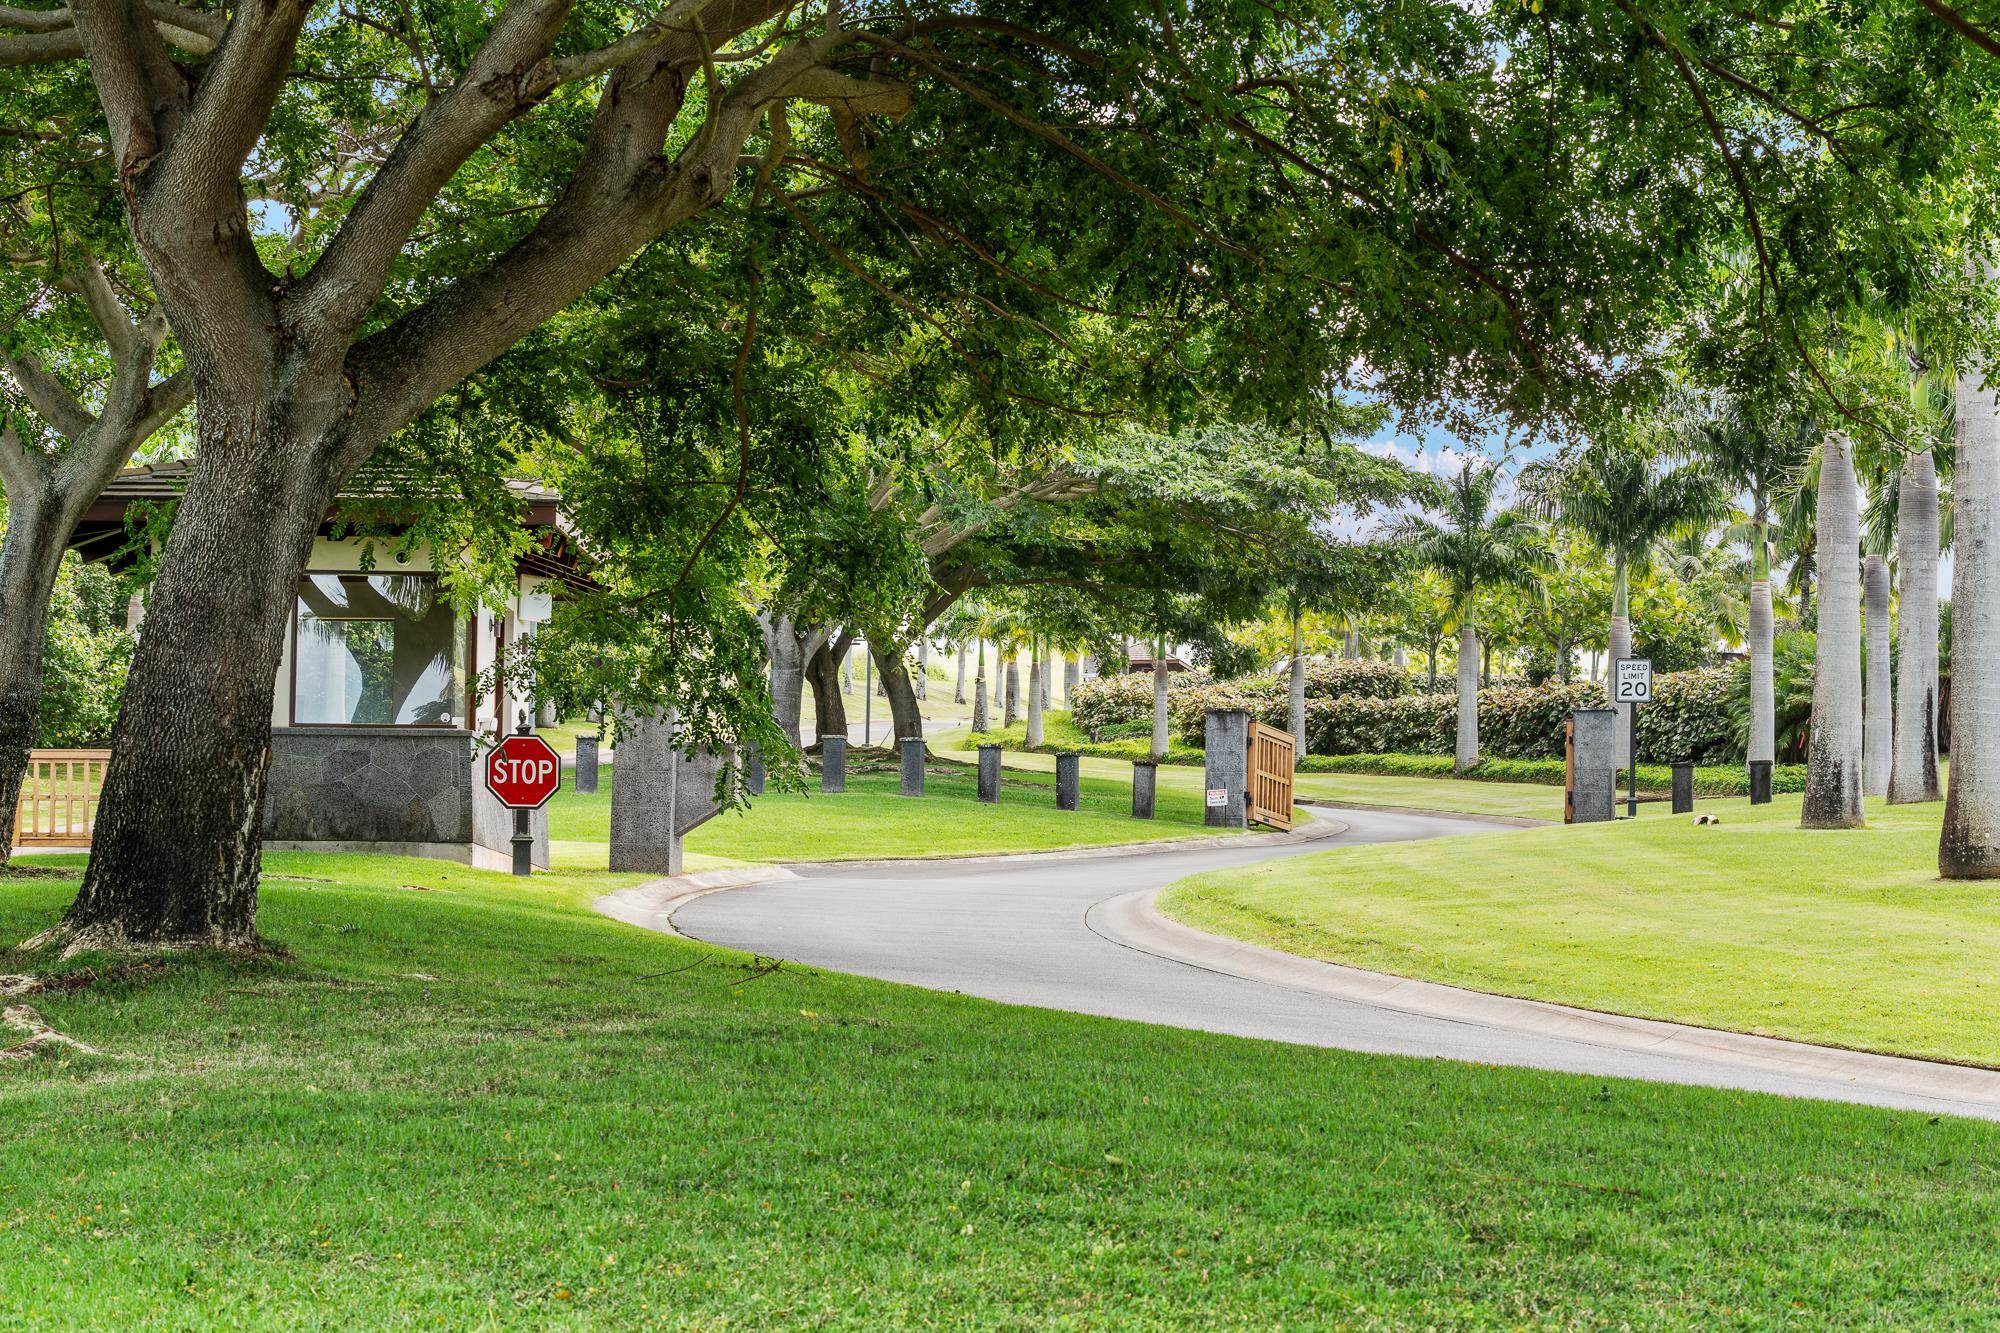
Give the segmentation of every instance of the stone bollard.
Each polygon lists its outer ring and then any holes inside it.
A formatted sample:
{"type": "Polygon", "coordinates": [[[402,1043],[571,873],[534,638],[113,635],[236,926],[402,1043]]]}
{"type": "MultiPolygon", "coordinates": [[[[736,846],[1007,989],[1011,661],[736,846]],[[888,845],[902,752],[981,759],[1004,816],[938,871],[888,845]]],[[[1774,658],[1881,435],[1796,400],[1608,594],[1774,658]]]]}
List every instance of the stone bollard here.
{"type": "Polygon", "coordinates": [[[1767,760],[1749,761],[1750,804],[1770,804],[1772,797],[1772,783],[1773,761],[1767,760]]]}
{"type": "Polygon", "coordinates": [[[901,795],[921,798],[925,793],[925,767],[926,753],[924,740],[920,737],[901,738],[898,743],[901,777],[901,795]]]}
{"type": "Polygon", "coordinates": [[[1149,819],[1155,818],[1155,804],[1157,765],[1151,760],[1133,762],[1132,813],[1134,818],[1149,819]]]}
{"type": "Polygon", "coordinates": [[[1690,762],[1678,762],[1672,765],[1672,812],[1676,814],[1691,813],[1694,805],[1694,784],[1693,775],[1694,765],[1690,762]]]}
{"type": "Polygon", "coordinates": [[[766,766],[761,750],[755,747],[749,747],[745,768],[745,783],[748,794],[752,796],[761,796],[765,792],[767,780],[766,766]]]}
{"type": "Polygon", "coordinates": [[[1212,709],[1207,711],[1205,721],[1205,824],[1210,827],[1246,828],[1248,823],[1247,805],[1250,713],[1240,709],[1212,709]]]}
{"type": "Polygon", "coordinates": [[[847,747],[847,739],[837,736],[828,736],[822,740],[822,791],[828,793],[843,793],[846,789],[846,775],[845,771],[847,747]]]}
{"type": "Polygon", "coordinates": [[[999,803],[1000,795],[1002,745],[996,744],[983,744],[978,747],[978,801],[990,803],[999,803]]]}
{"type": "Polygon", "coordinates": [[[1080,796],[1080,756],[1077,752],[1059,753],[1056,757],[1056,805],[1059,810],[1074,811],[1079,808],[1080,796]]]}
{"type": "Polygon", "coordinates": [[[1617,771],[1613,755],[1617,713],[1610,709],[1579,709],[1572,712],[1567,760],[1568,787],[1566,792],[1565,823],[1610,821],[1615,817],[1615,784],[1617,771]]]}
{"type": "Polygon", "coordinates": [[[589,794],[598,791],[599,773],[599,751],[600,737],[596,735],[579,735],[576,739],[576,749],[574,775],[574,789],[579,793],[589,794]]]}

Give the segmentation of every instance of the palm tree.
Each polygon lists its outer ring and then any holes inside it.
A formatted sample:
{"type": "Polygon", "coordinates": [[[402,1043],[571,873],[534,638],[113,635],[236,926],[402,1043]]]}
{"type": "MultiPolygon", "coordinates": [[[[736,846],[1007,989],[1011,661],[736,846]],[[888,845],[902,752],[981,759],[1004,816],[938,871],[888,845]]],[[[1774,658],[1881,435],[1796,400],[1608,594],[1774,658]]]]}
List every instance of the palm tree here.
{"type": "Polygon", "coordinates": [[[1938,592],[1939,553],[1946,539],[1940,512],[1940,462],[1949,465],[1956,420],[1950,381],[1922,365],[1920,351],[1912,358],[1911,407],[1924,432],[1893,468],[1894,486],[1884,486],[1883,498],[1893,501],[1894,516],[1884,515],[1877,525],[1887,529],[1893,520],[1897,557],[1900,644],[1896,669],[1893,754],[1887,793],[1890,804],[1932,801],[1940,798],[1937,721],[1939,613],[1938,592]]]}
{"type": "Polygon", "coordinates": [[[1952,760],[1939,848],[1940,873],[1947,879],[2000,878],[2000,403],[1988,377],[2000,369],[1974,360],[1956,379],[1956,410],[1959,429],[1954,474],[1955,560],[1952,614],[1952,760]]]}
{"type": "MultiPolygon", "coordinates": [[[[1729,497],[1717,474],[1703,463],[1665,464],[1655,449],[1632,438],[1595,441],[1567,459],[1548,460],[1523,471],[1523,488],[1545,512],[1558,517],[1598,543],[1613,559],[1613,594],[1608,636],[1612,661],[1631,656],[1629,588],[1632,573],[1647,567],[1656,544],[1686,532],[1706,530],[1727,515],[1729,497]]],[[[1615,728],[1614,763],[1621,768],[1629,762],[1630,705],[1615,705],[1619,715],[1615,728]]]]}
{"type": "MultiPolygon", "coordinates": [[[[1790,414],[1775,422],[1767,422],[1739,401],[1715,399],[1689,433],[1687,446],[1733,483],[1748,490],[1751,502],[1747,523],[1732,531],[1750,551],[1749,592],[1745,632],[1749,657],[1750,709],[1746,761],[1775,761],[1774,686],[1774,643],[1775,621],[1771,579],[1773,549],[1771,508],[1774,496],[1784,490],[1807,456],[1813,427],[1806,419],[1790,414]]],[[[1809,567],[1797,571],[1810,578],[1809,567]]]]}
{"type": "Polygon", "coordinates": [[[1824,437],[1819,462],[1817,564],[1820,584],[1817,617],[1817,661],[1814,679],[1813,722],[1801,826],[1808,828],[1845,828],[1862,826],[1863,701],[1861,658],[1858,489],[1850,440],[1837,431],[1824,437]]]}
{"type": "Polygon", "coordinates": [[[1494,497],[1501,474],[1501,463],[1467,461],[1456,475],[1446,481],[1432,515],[1408,515],[1390,530],[1390,540],[1405,548],[1411,563],[1436,570],[1449,584],[1458,607],[1457,718],[1454,771],[1463,772],[1479,762],[1477,702],[1480,649],[1477,627],[1477,596],[1484,587],[1531,585],[1546,561],[1539,524],[1521,509],[1494,510],[1494,497]]]}

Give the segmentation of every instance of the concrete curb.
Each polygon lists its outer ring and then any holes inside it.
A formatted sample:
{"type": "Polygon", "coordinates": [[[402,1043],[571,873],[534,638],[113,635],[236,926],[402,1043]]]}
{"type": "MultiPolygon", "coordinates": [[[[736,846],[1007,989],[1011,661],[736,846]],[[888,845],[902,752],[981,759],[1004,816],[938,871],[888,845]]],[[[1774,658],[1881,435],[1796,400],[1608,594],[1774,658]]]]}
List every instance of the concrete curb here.
{"type": "Polygon", "coordinates": [[[599,897],[592,905],[594,911],[609,918],[641,928],[686,939],[672,924],[673,913],[688,902],[713,892],[799,877],[780,865],[756,865],[656,879],[599,897]]]}
{"type": "Polygon", "coordinates": [[[1161,888],[1115,896],[1091,907],[1085,924],[1100,937],[1133,950],[1211,972],[1418,1016],[1491,1027],[1632,1052],[1679,1055],[1789,1076],[1819,1079],[1883,1092],[1955,1103],[1981,1118],[2000,1118],[2000,1071],[1863,1052],[1586,1010],[1394,976],[1303,957],[1203,932],[1165,918],[1156,908],[1161,888]]]}
{"type": "Polygon", "coordinates": [[[1303,796],[1295,798],[1295,803],[1331,809],[1349,809],[1418,816],[1454,819],[1493,824],[1500,827],[1527,828],[1560,826],[1561,821],[1539,819],[1530,817],[1456,811],[1414,806],[1379,804],[1360,801],[1337,801],[1332,799],[1303,796]]]}

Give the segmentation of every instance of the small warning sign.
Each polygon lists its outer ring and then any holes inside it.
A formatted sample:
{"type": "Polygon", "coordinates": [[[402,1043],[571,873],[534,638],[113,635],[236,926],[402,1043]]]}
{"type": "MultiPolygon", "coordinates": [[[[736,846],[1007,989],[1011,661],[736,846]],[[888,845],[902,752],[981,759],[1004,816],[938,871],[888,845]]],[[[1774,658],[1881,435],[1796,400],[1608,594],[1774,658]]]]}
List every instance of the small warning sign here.
{"type": "Polygon", "coordinates": [[[1209,788],[1206,792],[1206,803],[1208,807],[1222,807],[1227,805],[1227,788],[1209,788]]]}

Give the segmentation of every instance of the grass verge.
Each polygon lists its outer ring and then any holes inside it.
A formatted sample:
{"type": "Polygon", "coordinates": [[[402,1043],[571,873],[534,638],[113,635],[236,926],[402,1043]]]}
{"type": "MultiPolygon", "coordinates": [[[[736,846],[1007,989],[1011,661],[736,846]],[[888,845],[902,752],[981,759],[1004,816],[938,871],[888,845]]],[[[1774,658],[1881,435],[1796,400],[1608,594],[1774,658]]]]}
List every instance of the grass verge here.
{"type": "Polygon", "coordinates": [[[1934,865],[1941,807],[1868,804],[1869,827],[1850,831],[1799,830],[1799,797],[1782,797],[1764,808],[1737,801],[1704,802],[1723,822],[1699,827],[1686,817],[1527,831],[1474,839],[1347,849],[1182,881],[1162,901],[1167,913],[1192,925],[1294,952],[1403,975],[1599,1009],[1884,1052],[2000,1066],[1993,959],[2000,954],[2000,900],[1990,884],[1940,882],[1934,865]]]}
{"type": "MultiPolygon", "coordinates": [[[[291,957],[248,963],[182,958],[36,1001],[54,1024],[107,1051],[103,1061],[0,1063],[0,1323],[43,1327],[768,1325],[1549,1327],[1988,1326],[1996,1306],[1990,1239],[2000,1218],[1999,1131],[1986,1124],[1776,1098],[1305,1049],[1023,1009],[752,960],[609,923],[584,908],[618,876],[505,877],[422,861],[273,854],[261,925],[291,957]]],[[[0,887],[0,938],[17,939],[53,921],[75,881],[22,879],[0,887]]]]}

